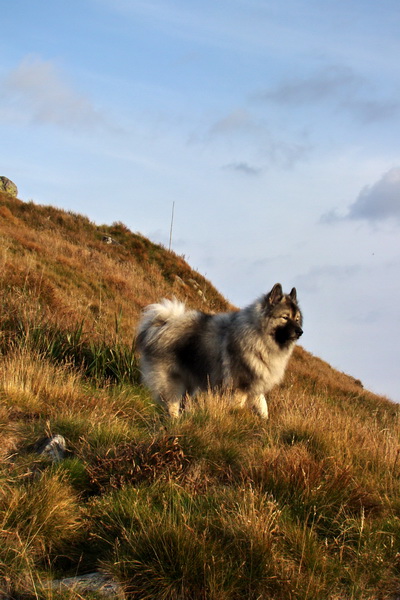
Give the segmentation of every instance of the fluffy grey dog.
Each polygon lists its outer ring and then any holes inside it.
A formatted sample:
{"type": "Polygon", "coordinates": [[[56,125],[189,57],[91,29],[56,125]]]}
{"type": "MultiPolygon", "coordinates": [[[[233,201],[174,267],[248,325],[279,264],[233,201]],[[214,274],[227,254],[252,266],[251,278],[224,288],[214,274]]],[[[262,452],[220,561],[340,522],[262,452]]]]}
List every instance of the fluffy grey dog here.
{"type": "Polygon", "coordinates": [[[211,315],[195,310],[187,310],[184,304],[176,300],[163,300],[158,304],[151,304],[145,308],[139,324],[137,342],[141,357],[141,368],[143,381],[150,389],[155,399],[166,407],[171,417],[178,416],[182,400],[186,394],[194,395],[198,391],[207,389],[228,390],[234,392],[241,404],[246,403],[264,418],[268,418],[268,408],[265,395],[272,387],[281,381],[296,341],[302,334],[302,315],[297,302],[296,288],[291,289],[290,294],[283,294],[282,286],[277,282],[270,292],[240,311],[211,315]]]}

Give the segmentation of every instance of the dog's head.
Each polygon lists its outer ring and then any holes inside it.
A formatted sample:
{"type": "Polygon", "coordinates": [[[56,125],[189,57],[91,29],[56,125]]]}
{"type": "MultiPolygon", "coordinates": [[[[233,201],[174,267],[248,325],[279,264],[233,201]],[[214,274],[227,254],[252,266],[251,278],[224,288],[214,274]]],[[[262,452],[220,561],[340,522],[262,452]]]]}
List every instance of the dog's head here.
{"type": "Polygon", "coordinates": [[[296,288],[293,287],[289,295],[283,293],[281,284],[277,283],[263,299],[264,314],[268,322],[268,333],[273,336],[277,344],[281,347],[286,347],[294,343],[303,333],[302,327],[303,319],[297,300],[296,288]]]}

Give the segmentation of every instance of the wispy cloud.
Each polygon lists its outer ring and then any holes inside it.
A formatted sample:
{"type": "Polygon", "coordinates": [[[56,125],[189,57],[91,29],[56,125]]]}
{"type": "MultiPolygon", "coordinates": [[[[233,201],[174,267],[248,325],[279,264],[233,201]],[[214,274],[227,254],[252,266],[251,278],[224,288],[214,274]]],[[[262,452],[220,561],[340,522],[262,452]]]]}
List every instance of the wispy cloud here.
{"type": "Polygon", "coordinates": [[[362,271],[362,267],[354,264],[347,265],[324,265],[312,267],[309,271],[296,277],[295,284],[301,289],[310,293],[315,293],[328,284],[334,282],[337,284],[339,282],[345,282],[352,279],[362,271]]]}
{"type": "Polygon", "coordinates": [[[243,53],[264,51],[266,47],[276,52],[277,47],[286,47],[286,42],[293,42],[293,37],[297,37],[295,31],[297,24],[293,27],[288,22],[293,11],[288,11],[289,15],[285,14],[285,25],[280,24],[279,11],[264,6],[265,2],[242,0],[231,2],[219,2],[211,1],[204,3],[176,0],[167,2],[161,0],[96,0],[90,1],[105,6],[114,13],[121,14],[127,19],[139,21],[148,27],[174,39],[202,45],[209,48],[221,48],[243,53]]]}
{"type": "Polygon", "coordinates": [[[106,126],[106,119],[87,97],[74,89],[66,80],[60,69],[52,61],[29,55],[22,60],[0,83],[0,104],[3,112],[9,115],[13,119],[23,122],[30,122],[46,124],[51,124],[70,129],[90,130],[106,126]]]}
{"type": "Polygon", "coordinates": [[[359,89],[362,83],[350,68],[339,66],[329,66],[320,71],[307,77],[301,78],[295,78],[282,82],[277,88],[266,90],[258,94],[259,99],[270,101],[281,104],[290,105],[297,105],[312,104],[326,100],[330,100],[338,95],[351,92],[353,93],[359,89]]]}
{"type": "Polygon", "coordinates": [[[264,168],[258,167],[253,166],[247,162],[242,161],[240,162],[233,162],[223,166],[223,169],[240,173],[249,176],[258,176],[262,174],[265,170],[264,168]]]}
{"type": "Polygon", "coordinates": [[[359,121],[366,123],[389,119],[397,115],[400,110],[400,102],[396,99],[381,97],[381,92],[371,86],[367,80],[345,65],[329,65],[306,77],[294,78],[284,81],[275,88],[267,89],[254,95],[255,99],[297,109],[307,107],[324,106],[329,107],[335,112],[346,112],[359,121]]]}
{"type": "Polygon", "coordinates": [[[390,120],[396,117],[400,111],[400,103],[396,100],[389,100],[353,98],[344,100],[339,105],[339,109],[343,109],[353,115],[356,119],[364,124],[368,124],[374,122],[390,120]]]}
{"type": "Polygon", "coordinates": [[[230,148],[236,148],[236,155],[246,149],[256,156],[253,162],[262,163],[257,167],[250,166],[248,160],[235,160],[228,162],[223,168],[233,169],[247,174],[258,175],[272,166],[285,169],[289,169],[307,158],[310,152],[310,145],[306,139],[283,139],[279,134],[272,131],[264,119],[259,118],[246,109],[237,109],[229,113],[212,124],[205,138],[209,143],[217,140],[226,142],[230,148]]]}
{"type": "Polygon", "coordinates": [[[364,187],[359,194],[355,202],[350,205],[348,211],[345,215],[340,215],[337,211],[333,210],[322,216],[321,221],[325,223],[333,223],[346,220],[363,220],[374,223],[390,220],[400,223],[400,167],[395,167],[387,172],[376,182],[372,185],[364,187]]]}
{"type": "Polygon", "coordinates": [[[258,132],[264,126],[260,123],[257,123],[250,113],[244,109],[237,109],[216,121],[210,128],[210,136],[237,134],[235,133],[245,134],[258,132]]]}

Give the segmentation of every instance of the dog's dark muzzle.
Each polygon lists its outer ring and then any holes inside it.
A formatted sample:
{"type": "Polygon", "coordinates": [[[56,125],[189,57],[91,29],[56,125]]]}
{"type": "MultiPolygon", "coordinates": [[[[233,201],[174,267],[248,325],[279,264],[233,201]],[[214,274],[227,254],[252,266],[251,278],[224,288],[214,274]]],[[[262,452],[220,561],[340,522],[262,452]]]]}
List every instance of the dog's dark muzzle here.
{"type": "Polygon", "coordinates": [[[301,337],[303,333],[303,331],[301,327],[300,326],[296,326],[295,330],[295,334],[297,339],[301,337]]]}
{"type": "Polygon", "coordinates": [[[303,332],[302,328],[296,323],[294,321],[288,322],[285,326],[277,328],[274,335],[277,343],[282,346],[285,346],[286,344],[294,342],[299,339],[303,332]]]}

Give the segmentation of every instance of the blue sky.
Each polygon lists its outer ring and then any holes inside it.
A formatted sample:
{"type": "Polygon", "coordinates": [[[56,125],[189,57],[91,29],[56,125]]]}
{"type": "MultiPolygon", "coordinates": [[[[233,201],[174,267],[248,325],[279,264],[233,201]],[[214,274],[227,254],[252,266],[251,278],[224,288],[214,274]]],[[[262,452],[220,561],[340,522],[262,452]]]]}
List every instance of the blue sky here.
{"type": "Polygon", "coordinates": [[[287,290],[295,284],[305,317],[304,347],[338,368],[361,379],[368,388],[399,401],[400,293],[400,6],[396,0],[371,1],[261,0],[162,0],[95,0],[43,1],[15,0],[3,3],[0,48],[0,119],[3,143],[0,149],[0,171],[18,184],[20,198],[79,212],[99,224],[122,221],[130,228],[168,246],[172,202],[176,202],[172,246],[238,306],[246,305],[280,281],[287,290]]]}

